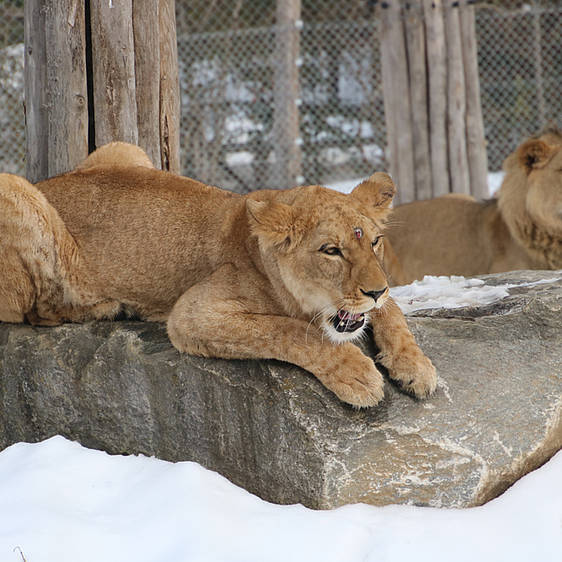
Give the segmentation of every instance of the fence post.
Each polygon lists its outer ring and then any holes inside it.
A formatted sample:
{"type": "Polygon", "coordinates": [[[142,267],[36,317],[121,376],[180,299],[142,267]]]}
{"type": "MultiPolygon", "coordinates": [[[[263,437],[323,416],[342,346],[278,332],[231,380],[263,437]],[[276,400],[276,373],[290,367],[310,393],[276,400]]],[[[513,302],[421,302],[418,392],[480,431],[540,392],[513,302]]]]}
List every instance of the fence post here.
{"type": "Polygon", "coordinates": [[[161,168],[176,173],[180,173],[180,118],[181,108],[176,30],[175,9],[175,0],[159,0],[158,28],[159,32],[160,73],[159,77],[160,89],[159,95],[160,109],[160,130],[161,168]]]}
{"type": "Polygon", "coordinates": [[[452,192],[470,194],[470,181],[466,143],[466,129],[465,125],[466,103],[466,97],[461,38],[460,33],[460,26],[459,9],[447,3],[445,7],[445,26],[447,46],[447,72],[448,76],[447,87],[447,113],[448,121],[449,171],[452,192]]]}
{"type": "Polygon", "coordinates": [[[300,137],[299,128],[299,109],[296,102],[299,97],[299,72],[297,61],[300,55],[300,33],[297,26],[301,16],[301,0],[277,0],[276,17],[276,53],[277,57],[274,75],[274,121],[273,128],[275,141],[274,145],[275,149],[274,181],[277,187],[282,188],[292,187],[297,183],[302,174],[302,155],[299,141],[300,137]]]}
{"type": "Polygon", "coordinates": [[[461,38],[463,49],[463,61],[465,78],[466,98],[466,134],[468,163],[470,178],[470,193],[478,199],[487,198],[489,194],[487,180],[488,169],[485,137],[481,105],[478,68],[474,7],[467,4],[465,0],[460,9],[461,38]]]}
{"type": "Polygon", "coordinates": [[[400,203],[454,192],[474,195],[479,198],[487,197],[487,162],[480,100],[474,18],[474,8],[461,1],[420,0],[404,3],[399,0],[382,3],[381,58],[389,155],[391,173],[397,178],[400,203]]]}
{"type": "Polygon", "coordinates": [[[138,145],[145,150],[153,163],[157,166],[161,162],[160,146],[160,85],[159,80],[155,80],[155,69],[160,68],[159,28],[153,24],[159,19],[158,2],[133,2],[133,24],[135,80],[138,132],[138,145]]]}
{"type": "Polygon", "coordinates": [[[415,186],[414,163],[411,122],[410,92],[403,21],[401,15],[400,0],[392,0],[387,3],[388,7],[383,9],[381,21],[381,60],[385,115],[387,135],[387,149],[389,156],[391,174],[398,186],[397,202],[405,203],[415,199],[415,186]]]}
{"type": "Polygon", "coordinates": [[[446,111],[447,104],[446,89],[447,78],[446,73],[446,63],[445,34],[442,5],[441,0],[423,0],[423,16],[425,20],[427,50],[427,54],[429,129],[432,178],[432,196],[440,196],[449,193],[448,159],[447,142],[446,111]]]}
{"type": "Polygon", "coordinates": [[[90,0],[93,79],[93,93],[95,125],[95,138],[96,146],[100,146],[117,139],[135,144],[138,142],[137,111],[135,90],[134,42],[132,20],[132,0],[123,0],[114,3],[103,0],[90,0]]]}
{"type": "Polygon", "coordinates": [[[43,0],[27,0],[25,6],[25,75],[27,174],[29,180],[35,182],[71,169],[88,155],[88,117],[86,76],[84,4],[79,0],[61,0],[54,2],[43,0]]]}
{"type": "Polygon", "coordinates": [[[427,104],[428,104],[427,85],[425,35],[421,0],[410,1],[405,21],[406,31],[406,40],[409,76],[409,82],[414,86],[409,89],[410,93],[412,132],[412,139],[415,175],[415,199],[426,199],[432,197],[432,178],[429,139],[429,126],[427,104]]]}
{"type": "Polygon", "coordinates": [[[25,78],[27,165],[27,178],[34,182],[72,169],[96,147],[117,140],[140,144],[148,153],[155,165],[179,173],[179,129],[180,107],[174,0],[158,0],[157,4],[149,2],[90,0],[89,4],[78,0],[30,0],[25,2],[25,78]]]}

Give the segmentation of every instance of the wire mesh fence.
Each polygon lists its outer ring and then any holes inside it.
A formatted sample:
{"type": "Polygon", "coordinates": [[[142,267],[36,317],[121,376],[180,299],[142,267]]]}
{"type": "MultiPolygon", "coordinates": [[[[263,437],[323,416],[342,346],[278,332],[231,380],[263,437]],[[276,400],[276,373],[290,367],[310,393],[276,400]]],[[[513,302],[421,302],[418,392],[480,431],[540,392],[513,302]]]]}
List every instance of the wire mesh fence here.
{"type": "Polygon", "coordinates": [[[23,174],[25,170],[25,126],[23,97],[24,99],[24,75],[23,60],[24,56],[23,33],[23,0],[19,1],[0,0],[0,172],[16,173],[23,174]]]}
{"type": "MultiPolygon", "coordinates": [[[[176,0],[176,8],[182,108],[181,123],[181,161],[183,174],[240,192],[260,188],[311,183],[330,184],[367,175],[374,170],[387,167],[385,122],[379,45],[382,3],[371,0],[304,0],[298,3],[298,17],[282,10],[289,0],[176,0]],[[280,175],[278,163],[293,149],[299,163],[290,179],[280,175]],[[288,129],[296,118],[291,146],[280,145],[280,130],[288,129]]],[[[514,2],[476,3],[476,27],[481,98],[490,170],[498,170],[506,157],[522,139],[549,124],[562,126],[562,97],[559,90],[562,77],[562,6],[559,1],[528,4],[514,2]]],[[[23,90],[23,0],[0,0],[0,170],[22,174],[25,170],[25,140],[23,90]]]]}

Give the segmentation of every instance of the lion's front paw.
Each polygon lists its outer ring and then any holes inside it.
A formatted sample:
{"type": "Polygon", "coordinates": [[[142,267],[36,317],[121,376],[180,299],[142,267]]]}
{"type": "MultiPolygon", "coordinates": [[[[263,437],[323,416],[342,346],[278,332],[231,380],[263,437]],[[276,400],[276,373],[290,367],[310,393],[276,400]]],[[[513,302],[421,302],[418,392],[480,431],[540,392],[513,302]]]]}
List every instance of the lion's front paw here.
{"type": "Polygon", "coordinates": [[[388,366],[389,376],[398,383],[401,389],[413,395],[418,398],[425,398],[432,394],[435,390],[437,382],[437,377],[435,368],[429,358],[425,356],[416,344],[415,348],[405,349],[392,358],[392,360],[388,366]]]}
{"type": "Polygon", "coordinates": [[[347,357],[339,363],[336,369],[326,375],[318,377],[324,385],[335,393],[339,399],[356,407],[362,408],[374,406],[380,402],[384,396],[384,380],[371,359],[361,354],[359,357],[347,357]]]}

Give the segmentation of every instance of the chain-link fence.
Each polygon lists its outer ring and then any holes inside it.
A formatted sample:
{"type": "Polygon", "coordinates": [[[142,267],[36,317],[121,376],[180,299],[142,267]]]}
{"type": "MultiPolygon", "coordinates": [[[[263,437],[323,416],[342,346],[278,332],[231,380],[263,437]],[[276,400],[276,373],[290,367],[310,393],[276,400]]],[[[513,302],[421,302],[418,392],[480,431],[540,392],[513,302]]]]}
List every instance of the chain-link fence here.
{"type": "MultiPolygon", "coordinates": [[[[385,158],[386,141],[379,45],[382,2],[371,0],[303,0],[298,16],[281,21],[280,4],[290,4],[291,0],[177,0],[176,5],[182,104],[181,139],[182,173],[203,181],[243,192],[257,188],[283,186],[287,181],[278,175],[279,131],[296,115],[298,119],[293,139],[300,163],[292,183],[334,184],[339,181],[363,177],[387,165],[385,158]],[[290,79],[276,87],[279,68],[288,66],[290,79]],[[280,37],[294,44],[280,44],[280,37]]],[[[507,2],[476,3],[476,26],[481,95],[490,170],[498,170],[503,160],[522,139],[549,124],[562,126],[562,97],[559,90],[562,79],[562,6],[559,1],[530,4],[507,2]]],[[[23,47],[23,0],[0,0],[0,170],[24,174],[23,47]]]]}
{"type": "Polygon", "coordinates": [[[23,174],[25,170],[25,128],[23,99],[24,85],[24,77],[23,60],[24,56],[23,35],[23,0],[0,0],[0,172],[18,173],[23,174]]]}
{"type": "Polygon", "coordinates": [[[504,159],[525,137],[536,133],[547,125],[562,127],[562,3],[555,2],[542,6],[532,6],[527,4],[516,10],[481,8],[476,11],[476,23],[481,99],[486,138],[488,143],[488,160],[490,169],[499,170],[504,159]]]}

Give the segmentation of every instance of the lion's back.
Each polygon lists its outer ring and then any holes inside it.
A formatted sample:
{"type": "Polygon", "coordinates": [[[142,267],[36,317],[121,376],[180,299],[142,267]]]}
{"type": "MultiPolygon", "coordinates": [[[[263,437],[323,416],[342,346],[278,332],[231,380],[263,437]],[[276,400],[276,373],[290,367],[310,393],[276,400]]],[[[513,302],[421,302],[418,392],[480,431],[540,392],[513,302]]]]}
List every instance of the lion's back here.
{"type": "Polygon", "coordinates": [[[463,196],[446,196],[428,200],[397,206],[393,211],[388,230],[388,237],[402,267],[408,283],[425,275],[449,275],[453,274],[466,275],[476,274],[488,267],[490,258],[488,252],[482,251],[481,239],[486,235],[486,225],[483,215],[487,203],[480,203],[469,197],[463,196]]]}
{"type": "Polygon", "coordinates": [[[155,286],[170,287],[170,302],[176,297],[187,276],[196,280],[198,276],[198,268],[212,261],[212,244],[202,244],[202,239],[217,220],[216,215],[228,200],[233,199],[235,195],[190,179],[153,169],[137,167],[96,167],[73,172],[36,184],[57,211],[80,249],[82,257],[93,277],[111,286],[116,293],[138,295],[141,301],[144,293],[152,294],[155,286]]]}

